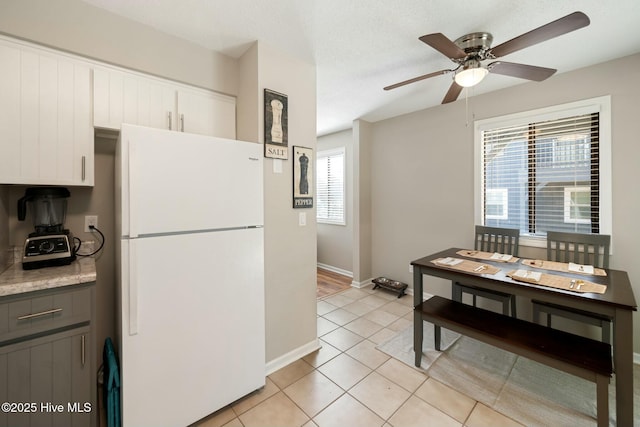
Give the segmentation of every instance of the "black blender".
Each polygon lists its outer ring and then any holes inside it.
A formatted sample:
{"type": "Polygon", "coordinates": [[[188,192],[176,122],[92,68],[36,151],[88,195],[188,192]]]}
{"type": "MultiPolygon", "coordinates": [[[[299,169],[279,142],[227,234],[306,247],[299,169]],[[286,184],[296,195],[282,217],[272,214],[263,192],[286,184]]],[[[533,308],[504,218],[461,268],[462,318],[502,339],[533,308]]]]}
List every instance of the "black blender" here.
{"type": "Polygon", "coordinates": [[[62,187],[31,187],[26,189],[25,196],[18,200],[18,219],[21,221],[25,220],[27,208],[29,208],[33,221],[35,232],[30,233],[25,242],[23,259],[22,263],[25,270],[70,264],[76,258],[72,234],[63,227],[66,215],[67,199],[70,195],[69,189],[62,187]]]}

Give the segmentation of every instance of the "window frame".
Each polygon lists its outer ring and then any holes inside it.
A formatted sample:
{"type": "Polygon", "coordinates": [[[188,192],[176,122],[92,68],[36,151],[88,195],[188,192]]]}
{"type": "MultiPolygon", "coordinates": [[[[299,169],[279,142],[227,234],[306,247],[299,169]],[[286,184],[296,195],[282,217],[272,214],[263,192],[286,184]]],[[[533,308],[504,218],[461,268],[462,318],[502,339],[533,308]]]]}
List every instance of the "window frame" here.
{"type": "MultiPolygon", "coordinates": [[[[484,157],[482,131],[527,123],[534,123],[599,112],[599,161],[600,195],[599,202],[600,222],[599,233],[612,235],[612,184],[611,131],[611,96],[606,96],[598,97],[511,114],[474,121],[474,219],[476,224],[483,224],[484,210],[484,196],[483,192],[484,184],[484,157]]],[[[529,236],[521,233],[520,244],[525,246],[546,248],[546,238],[538,236],[529,236]]]]}
{"type": "Polygon", "coordinates": [[[338,219],[320,218],[319,215],[320,210],[318,209],[319,205],[320,195],[317,186],[319,181],[316,175],[316,218],[317,223],[346,226],[346,151],[345,147],[337,147],[339,148],[334,148],[318,151],[316,157],[316,174],[320,171],[319,170],[317,163],[321,158],[341,155],[342,157],[343,174],[342,185],[342,218],[338,219]]]}

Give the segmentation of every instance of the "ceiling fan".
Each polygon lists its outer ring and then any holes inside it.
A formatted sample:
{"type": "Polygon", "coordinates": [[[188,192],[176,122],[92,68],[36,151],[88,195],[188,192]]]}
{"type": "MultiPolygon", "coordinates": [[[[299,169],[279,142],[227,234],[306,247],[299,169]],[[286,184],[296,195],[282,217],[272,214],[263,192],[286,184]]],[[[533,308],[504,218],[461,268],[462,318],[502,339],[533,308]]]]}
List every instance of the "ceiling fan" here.
{"type": "Polygon", "coordinates": [[[384,90],[389,90],[429,78],[450,73],[455,73],[454,80],[442,102],[444,104],[455,101],[464,87],[470,87],[479,83],[489,72],[536,81],[542,81],[554,74],[558,70],[548,68],[501,61],[495,61],[483,66],[482,61],[496,59],[517,51],[573,31],[589,25],[590,21],[586,14],[578,11],[530,31],[492,48],[493,37],[490,33],[478,32],[465,35],[457,39],[453,42],[441,33],[429,34],[419,37],[419,39],[449,58],[458,66],[454,68],[437,71],[384,87],[384,90]]]}

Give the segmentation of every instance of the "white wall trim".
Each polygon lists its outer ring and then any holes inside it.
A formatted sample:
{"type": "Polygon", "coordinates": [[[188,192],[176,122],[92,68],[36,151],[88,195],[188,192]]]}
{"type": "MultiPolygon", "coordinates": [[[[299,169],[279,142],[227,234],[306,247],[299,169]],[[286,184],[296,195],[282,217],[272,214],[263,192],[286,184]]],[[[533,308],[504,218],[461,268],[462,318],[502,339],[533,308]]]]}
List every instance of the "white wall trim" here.
{"type": "Polygon", "coordinates": [[[349,277],[353,278],[353,272],[349,271],[336,267],[321,263],[317,263],[317,267],[326,270],[343,275],[349,277]]]}
{"type": "Polygon", "coordinates": [[[318,337],[313,340],[277,358],[266,363],[266,374],[267,376],[313,352],[321,348],[321,347],[318,337]]]}
{"type": "Polygon", "coordinates": [[[352,281],[351,286],[357,288],[363,288],[371,284],[373,279],[371,278],[365,280],[360,282],[354,281],[352,281]]]}

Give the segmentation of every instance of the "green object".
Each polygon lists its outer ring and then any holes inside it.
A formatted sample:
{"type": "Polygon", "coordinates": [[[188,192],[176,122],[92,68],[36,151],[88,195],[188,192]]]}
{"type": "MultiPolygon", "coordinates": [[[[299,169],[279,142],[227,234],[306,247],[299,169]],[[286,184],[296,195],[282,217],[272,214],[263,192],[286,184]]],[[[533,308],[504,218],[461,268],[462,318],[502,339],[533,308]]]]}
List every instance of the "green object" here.
{"type": "Polygon", "coordinates": [[[118,363],[111,338],[107,337],[105,341],[103,352],[104,374],[103,394],[104,396],[104,405],[106,409],[106,418],[108,427],[121,427],[120,398],[120,383],[118,363]]]}

